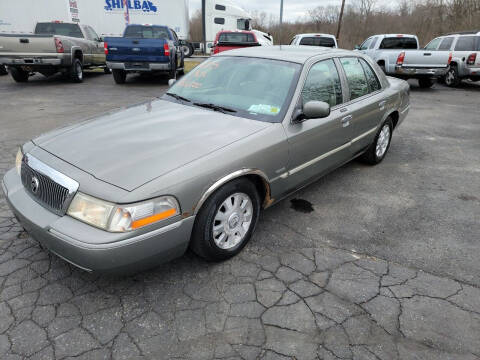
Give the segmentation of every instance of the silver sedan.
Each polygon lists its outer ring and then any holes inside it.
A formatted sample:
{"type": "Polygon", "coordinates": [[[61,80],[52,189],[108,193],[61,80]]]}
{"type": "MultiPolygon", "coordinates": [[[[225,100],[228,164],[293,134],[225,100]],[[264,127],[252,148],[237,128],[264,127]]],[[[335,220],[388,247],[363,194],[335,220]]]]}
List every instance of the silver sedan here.
{"type": "Polygon", "coordinates": [[[16,168],[8,172],[3,179],[3,188],[10,206],[24,228],[47,249],[76,266],[88,271],[115,272],[131,272],[150,267],[182,255],[188,247],[207,260],[224,260],[239,253],[252,237],[261,210],[345,163],[358,157],[370,164],[380,163],[386,156],[394,131],[406,117],[409,109],[409,85],[404,81],[386,77],[376,64],[360,54],[343,50],[283,46],[252,48],[225,52],[206,61],[173,85],[163,98],[43,135],[23,145],[18,153],[16,168]]]}

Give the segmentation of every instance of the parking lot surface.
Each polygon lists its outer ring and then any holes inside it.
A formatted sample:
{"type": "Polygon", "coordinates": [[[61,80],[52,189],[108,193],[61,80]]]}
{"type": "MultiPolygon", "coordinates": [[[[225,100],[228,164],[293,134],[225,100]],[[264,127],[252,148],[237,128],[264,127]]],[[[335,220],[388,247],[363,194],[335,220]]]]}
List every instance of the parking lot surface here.
{"type": "MultiPolygon", "coordinates": [[[[8,209],[4,196],[0,193],[0,359],[144,359],[480,359],[480,100],[480,84],[467,83],[455,90],[437,84],[430,90],[421,90],[412,82],[412,109],[406,121],[395,133],[390,151],[383,163],[373,168],[353,161],[264,212],[252,240],[240,256],[222,263],[206,263],[190,253],[175,261],[141,274],[119,278],[88,274],[45,252],[19,226],[8,209]]],[[[58,77],[49,80],[36,76],[26,84],[16,84],[8,77],[0,77],[0,177],[12,166],[18,145],[43,132],[121,107],[152,100],[167,90],[162,79],[133,78],[124,86],[115,85],[110,75],[87,73],[83,84],[71,84],[58,77]]]]}

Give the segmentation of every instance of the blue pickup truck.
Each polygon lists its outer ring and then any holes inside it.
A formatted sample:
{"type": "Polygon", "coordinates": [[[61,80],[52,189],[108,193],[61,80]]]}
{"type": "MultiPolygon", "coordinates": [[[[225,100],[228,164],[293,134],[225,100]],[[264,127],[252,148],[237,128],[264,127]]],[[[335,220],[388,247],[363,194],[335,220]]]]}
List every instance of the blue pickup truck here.
{"type": "Polygon", "coordinates": [[[107,65],[112,71],[114,79],[117,84],[125,84],[127,73],[144,73],[148,72],[155,73],[159,72],[169,74],[169,79],[176,78],[176,74],[183,74],[184,70],[184,55],[181,49],[181,43],[173,30],[165,26],[153,25],[136,25],[132,24],[127,26],[122,37],[105,37],[104,43],[107,65]]]}

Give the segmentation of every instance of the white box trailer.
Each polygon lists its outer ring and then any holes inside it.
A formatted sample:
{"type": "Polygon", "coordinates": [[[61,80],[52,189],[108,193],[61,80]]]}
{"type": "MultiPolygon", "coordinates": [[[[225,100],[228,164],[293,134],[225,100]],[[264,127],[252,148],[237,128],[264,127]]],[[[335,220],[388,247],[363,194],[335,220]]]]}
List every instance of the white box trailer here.
{"type": "MultiPolygon", "coordinates": [[[[54,21],[63,21],[67,22],[76,21],[92,26],[100,36],[122,36],[126,24],[123,0],[18,0],[12,1],[0,0],[0,33],[32,33],[37,22],[54,21]]],[[[189,38],[189,23],[188,0],[127,0],[130,24],[152,24],[169,26],[177,33],[180,39],[185,40],[189,38]]]]}

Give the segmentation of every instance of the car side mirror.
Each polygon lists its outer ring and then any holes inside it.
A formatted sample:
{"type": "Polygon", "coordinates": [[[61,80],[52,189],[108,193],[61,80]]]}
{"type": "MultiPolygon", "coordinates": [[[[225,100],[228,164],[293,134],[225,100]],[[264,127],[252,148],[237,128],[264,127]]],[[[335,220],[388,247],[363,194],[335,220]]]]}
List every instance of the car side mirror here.
{"type": "Polygon", "coordinates": [[[310,119],[323,118],[330,116],[330,106],[328,103],[320,101],[310,101],[303,105],[303,109],[297,109],[294,114],[293,121],[295,123],[299,123],[306,119],[310,119]]]}
{"type": "Polygon", "coordinates": [[[104,42],[104,39],[101,37],[99,37],[95,40],[98,42],[104,42]]]}
{"type": "Polygon", "coordinates": [[[358,44],[354,46],[354,50],[360,50],[360,44],[359,46],[358,44]]]}
{"type": "Polygon", "coordinates": [[[321,101],[310,101],[303,105],[303,112],[304,116],[308,119],[320,118],[324,118],[330,115],[330,106],[328,103],[321,101]]]}
{"type": "Polygon", "coordinates": [[[169,87],[173,86],[176,82],[178,80],[174,79],[169,79],[168,84],[169,87]]]}

